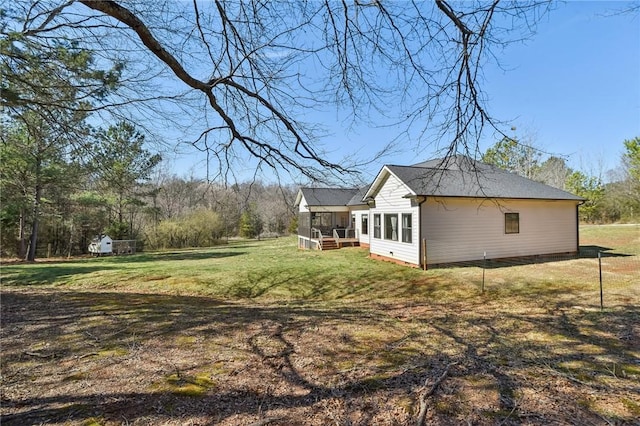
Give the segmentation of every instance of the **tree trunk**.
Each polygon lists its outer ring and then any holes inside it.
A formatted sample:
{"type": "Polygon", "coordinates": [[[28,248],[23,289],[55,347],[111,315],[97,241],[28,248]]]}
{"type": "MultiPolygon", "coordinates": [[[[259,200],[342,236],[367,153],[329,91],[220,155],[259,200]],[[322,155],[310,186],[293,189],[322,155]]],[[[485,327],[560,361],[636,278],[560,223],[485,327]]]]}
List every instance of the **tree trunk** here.
{"type": "Polygon", "coordinates": [[[26,257],[26,248],[25,225],[25,218],[24,209],[20,207],[19,224],[19,230],[18,253],[18,258],[23,259],[26,257]]]}
{"type": "Polygon", "coordinates": [[[123,222],[123,196],[121,192],[118,196],[118,210],[117,214],[118,216],[118,220],[119,224],[122,224],[123,222]]]}
{"type": "Polygon", "coordinates": [[[27,261],[34,261],[36,257],[36,252],[38,236],[39,218],[40,203],[41,199],[42,191],[41,184],[37,182],[33,211],[33,215],[32,230],[29,242],[29,249],[27,255],[27,261]]]}
{"type": "Polygon", "coordinates": [[[68,249],[67,258],[71,258],[72,253],[73,239],[73,229],[74,231],[73,222],[70,226],[69,235],[68,249]]]}

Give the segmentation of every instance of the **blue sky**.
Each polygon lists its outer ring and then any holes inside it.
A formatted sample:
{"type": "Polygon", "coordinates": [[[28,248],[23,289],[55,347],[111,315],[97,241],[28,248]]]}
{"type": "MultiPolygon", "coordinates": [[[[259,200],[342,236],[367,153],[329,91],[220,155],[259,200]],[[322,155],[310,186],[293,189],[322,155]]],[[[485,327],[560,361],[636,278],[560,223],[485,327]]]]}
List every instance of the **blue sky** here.
{"type": "MultiPolygon", "coordinates": [[[[595,175],[602,174],[606,179],[606,172],[618,166],[623,149],[623,141],[640,135],[640,12],[621,14],[616,12],[629,6],[630,2],[611,2],[571,1],[562,3],[539,23],[537,34],[527,41],[509,46],[499,58],[503,70],[492,64],[484,69],[485,77],[484,89],[489,99],[489,111],[496,118],[510,122],[506,129],[514,125],[513,135],[550,153],[565,156],[570,167],[595,175]]],[[[332,160],[339,161],[342,156],[356,152],[371,153],[381,148],[400,133],[398,128],[368,128],[341,121],[339,112],[310,112],[304,119],[325,126],[330,134],[322,142],[332,160]]],[[[363,176],[365,180],[373,178],[383,164],[410,164],[436,156],[436,146],[420,144],[415,139],[403,142],[403,148],[368,165],[363,176]]],[[[184,156],[175,164],[182,169],[197,162],[197,157],[184,156]]],[[[479,143],[482,152],[497,141],[495,136],[489,134],[479,143]]],[[[247,163],[246,177],[251,177],[251,165],[247,163]]]]}
{"type": "Polygon", "coordinates": [[[516,133],[532,131],[534,143],[551,152],[567,155],[570,166],[597,173],[601,167],[606,171],[617,166],[623,151],[623,141],[640,135],[640,14],[613,14],[628,3],[606,2],[568,2],[551,13],[540,26],[538,33],[534,38],[522,45],[513,46],[505,52],[504,64],[513,68],[506,72],[492,72],[487,90],[492,99],[490,104],[495,115],[506,118],[515,117],[516,133]]]}

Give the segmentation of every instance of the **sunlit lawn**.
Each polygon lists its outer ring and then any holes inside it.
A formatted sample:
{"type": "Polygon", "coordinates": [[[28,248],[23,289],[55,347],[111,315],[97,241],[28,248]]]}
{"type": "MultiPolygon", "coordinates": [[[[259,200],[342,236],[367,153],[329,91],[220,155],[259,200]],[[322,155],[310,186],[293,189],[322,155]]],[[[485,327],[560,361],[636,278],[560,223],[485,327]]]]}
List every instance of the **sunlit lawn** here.
{"type": "Polygon", "coordinates": [[[206,249],[156,252],[114,257],[2,265],[2,405],[2,424],[172,424],[333,424],[415,424],[419,393],[426,380],[433,382],[449,364],[457,363],[430,402],[429,421],[434,424],[568,424],[633,423],[640,415],[640,230],[637,226],[586,227],[581,227],[581,245],[608,249],[604,259],[604,311],[600,310],[598,258],[583,258],[515,265],[495,264],[462,266],[424,271],[369,259],[364,249],[352,248],[323,252],[297,250],[294,237],[262,241],[236,241],[224,246],[206,249]]]}
{"type": "MultiPolygon", "coordinates": [[[[155,293],[179,295],[203,295],[227,300],[302,301],[420,299],[442,302],[478,297],[483,283],[483,265],[436,269],[424,271],[369,259],[365,249],[353,248],[322,252],[297,250],[294,238],[282,238],[264,241],[232,241],[227,245],[214,248],[146,253],[127,256],[79,259],[59,262],[39,262],[35,264],[9,264],[2,267],[3,286],[52,286],[57,288],[155,293]]],[[[484,273],[484,287],[486,293],[514,295],[535,293],[546,288],[552,296],[580,291],[593,292],[599,281],[597,258],[583,258],[496,268],[490,263],[484,273]]],[[[637,278],[638,257],[640,253],[640,226],[586,226],[581,228],[581,246],[607,248],[607,255],[620,254],[625,256],[605,258],[605,274],[614,273],[605,277],[615,288],[622,286],[633,295],[638,295],[638,287],[632,285],[637,278]]]]}
{"type": "Polygon", "coordinates": [[[159,252],[116,257],[94,258],[52,263],[44,262],[31,265],[10,265],[3,267],[3,281],[6,286],[20,285],[51,286],[67,289],[118,290],[132,292],[152,292],[188,295],[203,295],[232,300],[240,299],[273,300],[334,300],[360,298],[369,299],[412,296],[437,291],[448,282],[447,273],[434,271],[427,273],[414,269],[368,259],[367,253],[364,249],[354,248],[323,252],[298,250],[294,238],[282,238],[266,241],[233,241],[228,245],[207,249],[159,252]],[[421,288],[427,281],[431,284],[428,289],[421,288]]]}

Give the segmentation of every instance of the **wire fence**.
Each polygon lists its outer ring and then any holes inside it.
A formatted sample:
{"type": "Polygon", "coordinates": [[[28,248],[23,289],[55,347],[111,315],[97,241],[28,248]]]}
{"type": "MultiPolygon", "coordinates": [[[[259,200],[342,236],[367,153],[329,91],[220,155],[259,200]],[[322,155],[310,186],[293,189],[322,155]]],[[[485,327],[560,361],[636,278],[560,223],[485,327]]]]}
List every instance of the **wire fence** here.
{"type": "Polygon", "coordinates": [[[595,254],[592,250],[586,258],[590,260],[591,271],[595,269],[597,264],[600,299],[600,308],[604,310],[605,302],[605,293],[612,296],[616,295],[618,299],[627,300],[637,306],[640,305],[640,256],[635,256],[597,251],[595,254]]]}
{"type": "Polygon", "coordinates": [[[530,283],[539,282],[558,282],[571,285],[571,291],[579,291],[584,295],[586,304],[602,309],[612,305],[640,306],[640,255],[612,252],[607,248],[596,246],[582,246],[578,255],[572,254],[544,255],[518,258],[492,259],[485,255],[483,260],[458,264],[460,266],[479,267],[482,273],[481,284],[483,293],[490,292],[499,287],[508,285],[512,282],[530,283]]]}

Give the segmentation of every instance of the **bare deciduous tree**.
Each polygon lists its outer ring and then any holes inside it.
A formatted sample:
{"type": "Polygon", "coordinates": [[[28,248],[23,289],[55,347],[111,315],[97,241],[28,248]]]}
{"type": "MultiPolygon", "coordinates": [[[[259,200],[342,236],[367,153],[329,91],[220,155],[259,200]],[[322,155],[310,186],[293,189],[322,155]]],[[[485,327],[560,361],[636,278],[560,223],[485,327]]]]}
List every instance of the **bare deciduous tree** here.
{"type": "Polygon", "coordinates": [[[45,43],[58,37],[99,53],[101,60],[125,65],[118,94],[91,108],[95,111],[127,112],[149,120],[160,118],[185,135],[181,138],[207,154],[218,172],[226,176],[249,158],[259,159],[259,164],[316,179],[326,178],[327,171],[339,176],[352,171],[354,165],[331,159],[331,154],[323,151],[317,124],[303,122],[308,110],[334,104],[350,112],[350,119],[374,125],[381,119],[398,126],[398,133],[417,126],[450,155],[461,152],[477,156],[477,141],[487,127],[500,131],[500,122],[489,112],[483,88],[483,67],[499,57],[501,48],[532,35],[536,23],[552,4],[547,1],[416,2],[355,1],[273,2],[250,0],[199,2],[164,2],[92,0],[47,0],[34,3],[20,1],[11,9],[4,32],[45,43]]]}

